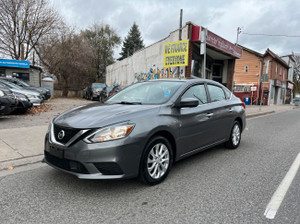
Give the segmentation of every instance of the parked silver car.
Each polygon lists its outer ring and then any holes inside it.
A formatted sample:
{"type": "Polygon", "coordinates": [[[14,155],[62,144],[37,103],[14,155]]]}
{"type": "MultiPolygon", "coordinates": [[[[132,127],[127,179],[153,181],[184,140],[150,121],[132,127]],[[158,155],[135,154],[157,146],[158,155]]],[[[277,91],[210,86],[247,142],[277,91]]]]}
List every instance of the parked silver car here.
{"type": "Polygon", "coordinates": [[[28,90],[21,87],[13,83],[0,79],[0,82],[8,87],[13,93],[18,94],[22,94],[26,96],[30,101],[33,105],[33,106],[37,106],[41,104],[43,102],[43,98],[41,94],[37,92],[32,90],[28,90]]]}
{"type": "Polygon", "coordinates": [[[245,108],[240,99],[236,97],[224,86],[214,81],[201,79],[192,80],[157,80],[134,84],[118,92],[102,104],[91,104],[72,109],[56,117],[51,123],[45,138],[45,162],[56,168],[84,179],[106,179],[129,178],[138,176],[148,184],[158,184],[166,178],[174,162],[222,143],[231,149],[235,149],[239,146],[241,139],[241,134],[246,125],[245,114],[245,108]]]}

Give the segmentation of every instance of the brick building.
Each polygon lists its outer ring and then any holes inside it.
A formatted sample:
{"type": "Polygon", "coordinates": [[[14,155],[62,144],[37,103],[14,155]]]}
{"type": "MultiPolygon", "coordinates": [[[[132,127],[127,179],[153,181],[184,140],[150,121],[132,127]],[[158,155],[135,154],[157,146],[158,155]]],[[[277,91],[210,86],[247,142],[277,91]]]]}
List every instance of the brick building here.
{"type": "Polygon", "coordinates": [[[273,104],[281,104],[285,103],[286,97],[286,88],[288,75],[288,71],[289,67],[286,62],[269,49],[268,48],[264,54],[262,54],[242,46],[241,45],[243,52],[242,57],[236,61],[235,71],[234,78],[234,86],[233,90],[235,95],[240,97],[244,102],[245,98],[249,98],[251,104],[259,104],[262,98],[262,104],[266,105],[273,104]]]}

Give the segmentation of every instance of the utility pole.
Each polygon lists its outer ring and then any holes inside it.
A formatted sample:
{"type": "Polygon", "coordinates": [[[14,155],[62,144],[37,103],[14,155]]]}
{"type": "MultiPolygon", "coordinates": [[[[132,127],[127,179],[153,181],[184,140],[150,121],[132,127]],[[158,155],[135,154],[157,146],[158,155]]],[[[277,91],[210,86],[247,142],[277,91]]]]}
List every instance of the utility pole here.
{"type": "MultiPolygon", "coordinates": [[[[202,69],[202,73],[201,77],[205,79],[207,78],[206,75],[206,42],[207,32],[207,28],[204,28],[202,32],[202,30],[200,30],[201,37],[200,35],[200,42],[201,40],[200,47],[200,55],[203,55],[202,69]]],[[[202,27],[199,28],[202,29],[202,27]]]]}
{"type": "MultiPolygon", "coordinates": [[[[179,30],[179,41],[183,40],[182,39],[182,23],[183,9],[180,10],[180,15],[179,30]]],[[[180,72],[180,66],[177,67],[178,71],[178,78],[180,78],[181,77],[180,72]]]]}
{"type": "Polygon", "coordinates": [[[236,42],[236,46],[238,43],[238,39],[239,35],[241,32],[242,28],[240,27],[238,27],[237,30],[237,35],[236,42]]]}
{"type": "Polygon", "coordinates": [[[179,30],[179,41],[183,40],[182,39],[182,19],[183,9],[180,10],[180,15],[179,30]]]}

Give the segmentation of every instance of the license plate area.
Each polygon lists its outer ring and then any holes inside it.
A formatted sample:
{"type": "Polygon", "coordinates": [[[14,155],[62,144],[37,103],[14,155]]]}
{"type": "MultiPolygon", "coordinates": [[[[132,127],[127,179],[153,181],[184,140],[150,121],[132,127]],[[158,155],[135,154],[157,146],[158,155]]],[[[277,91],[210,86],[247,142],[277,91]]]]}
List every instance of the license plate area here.
{"type": "Polygon", "coordinates": [[[63,159],[64,157],[64,150],[50,145],[49,148],[49,153],[54,156],[58,158],[63,159]]]}

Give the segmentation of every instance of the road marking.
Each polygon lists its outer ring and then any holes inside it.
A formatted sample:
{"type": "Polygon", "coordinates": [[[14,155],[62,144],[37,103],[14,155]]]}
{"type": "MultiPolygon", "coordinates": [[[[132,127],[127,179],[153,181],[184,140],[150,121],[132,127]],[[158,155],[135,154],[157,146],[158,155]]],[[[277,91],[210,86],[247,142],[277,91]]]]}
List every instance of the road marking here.
{"type": "Polygon", "coordinates": [[[286,175],[275,192],[272,197],[265,211],[264,216],[269,219],[274,219],[277,212],[285,196],[285,195],[293,180],[296,175],[300,165],[300,153],[299,153],[293,163],[286,175]]]}

